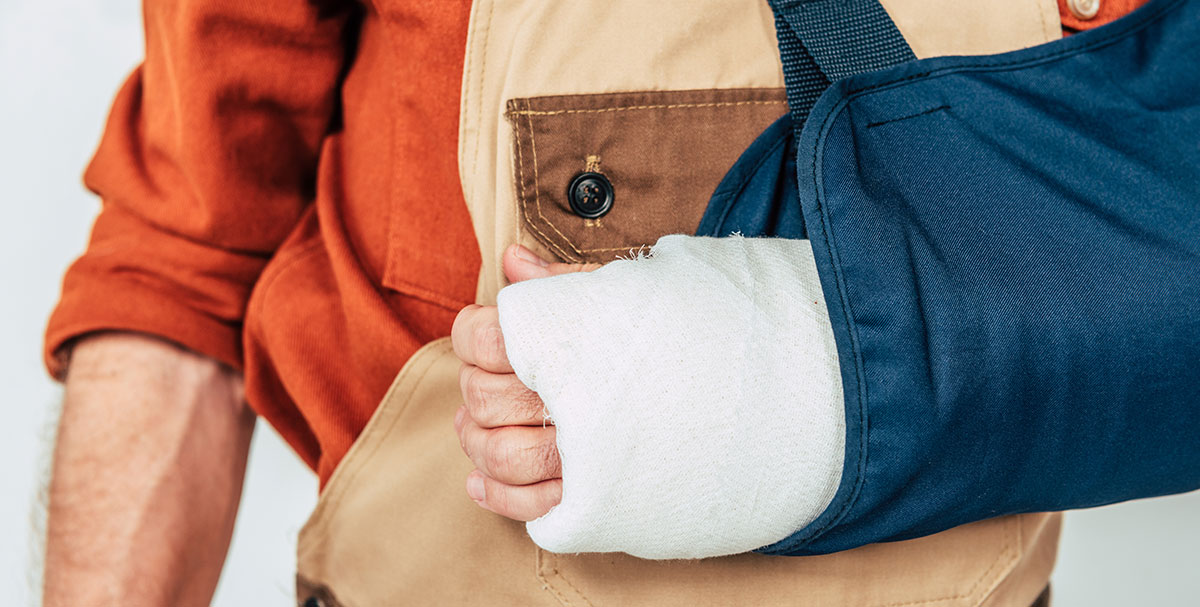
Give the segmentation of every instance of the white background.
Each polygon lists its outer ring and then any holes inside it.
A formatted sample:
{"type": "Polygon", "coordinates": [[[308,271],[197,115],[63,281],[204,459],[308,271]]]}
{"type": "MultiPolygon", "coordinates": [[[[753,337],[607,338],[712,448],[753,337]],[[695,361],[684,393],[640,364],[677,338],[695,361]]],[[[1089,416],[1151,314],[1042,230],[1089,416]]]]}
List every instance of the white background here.
{"type": "MultiPolygon", "coordinates": [[[[57,295],[62,270],[82,250],[97,203],[80,185],[80,174],[97,142],[112,95],[143,53],[138,2],[109,0],[0,0],[0,216],[0,371],[5,393],[0,430],[0,462],[5,462],[0,492],[0,594],[6,604],[37,604],[41,529],[39,489],[43,484],[60,390],[45,374],[40,362],[41,332],[57,295]]],[[[1054,584],[1057,606],[1200,605],[1200,492],[1069,514],[1054,584]]],[[[316,479],[268,427],[260,423],[255,436],[241,512],[228,561],[214,605],[291,605],[295,535],[315,501],[316,479]]]]}

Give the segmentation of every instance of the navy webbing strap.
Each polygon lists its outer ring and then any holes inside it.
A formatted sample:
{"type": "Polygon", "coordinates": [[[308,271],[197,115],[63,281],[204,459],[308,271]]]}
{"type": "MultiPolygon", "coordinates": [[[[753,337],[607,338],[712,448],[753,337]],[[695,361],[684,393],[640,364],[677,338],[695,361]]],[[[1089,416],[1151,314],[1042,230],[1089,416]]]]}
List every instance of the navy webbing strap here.
{"type": "Polygon", "coordinates": [[[855,74],[889,67],[915,59],[912,51],[878,0],[767,0],[773,9],[789,104],[795,128],[799,129],[819,96],[832,82],[855,74]]]}

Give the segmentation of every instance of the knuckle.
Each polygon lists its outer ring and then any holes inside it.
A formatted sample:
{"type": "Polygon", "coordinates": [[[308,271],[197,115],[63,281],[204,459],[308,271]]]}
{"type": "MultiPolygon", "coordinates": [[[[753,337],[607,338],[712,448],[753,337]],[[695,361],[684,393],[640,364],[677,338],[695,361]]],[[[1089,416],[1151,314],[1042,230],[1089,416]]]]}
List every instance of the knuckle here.
{"type": "Polygon", "coordinates": [[[512,376],[503,387],[499,387],[489,396],[492,401],[489,412],[497,423],[509,423],[522,424],[535,421],[542,409],[541,399],[512,376]]]}
{"type": "Polygon", "coordinates": [[[474,366],[464,362],[460,364],[459,375],[459,380],[460,390],[466,397],[467,382],[470,377],[474,374],[475,370],[474,366]]]}
{"type": "Polygon", "coordinates": [[[561,502],[561,480],[553,479],[541,483],[537,497],[537,504],[541,513],[544,513],[561,502]]]}
{"type": "Polygon", "coordinates": [[[543,513],[547,512],[562,501],[562,480],[554,480],[546,482],[546,489],[542,495],[542,508],[543,513]]]}
{"type": "Polygon", "coordinates": [[[553,442],[545,440],[521,447],[514,457],[513,465],[518,466],[524,481],[534,482],[544,480],[555,476],[557,465],[557,450],[553,442]]]}
{"type": "Polygon", "coordinates": [[[474,343],[478,360],[495,363],[506,360],[506,354],[504,341],[499,325],[494,323],[484,323],[475,330],[474,343]]]}
{"type": "Polygon", "coordinates": [[[508,446],[503,438],[503,434],[499,432],[493,432],[489,434],[484,447],[483,460],[489,471],[494,475],[504,475],[509,471],[512,461],[511,449],[508,446]]]}
{"type": "Polygon", "coordinates": [[[559,459],[556,444],[552,441],[542,441],[530,450],[533,460],[532,468],[537,475],[537,480],[542,480],[554,477],[558,472],[558,463],[559,459]]]}
{"type": "Polygon", "coordinates": [[[506,391],[499,396],[499,403],[492,407],[493,421],[498,424],[509,424],[515,421],[520,421],[511,395],[506,391]]]}
{"type": "Polygon", "coordinates": [[[460,310],[452,324],[451,334],[455,337],[460,337],[466,331],[470,325],[470,321],[479,305],[471,304],[460,310]]]}
{"type": "Polygon", "coordinates": [[[460,446],[469,459],[475,460],[478,454],[476,449],[474,447],[474,438],[472,435],[472,430],[469,423],[464,425],[463,427],[459,432],[459,436],[460,446]]]}
{"type": "Polygon", "coordinates": [[[497,482],[488,482],[486,493],[488,506],[499,514],[507,516],[510,511],[510,497],[506,487],[497,482]]]}
{"type": "Polygon", "coordinates": [[[488,400],[486,388],[484,385],[483,378],[476,368],[472,368],[466,375],[463,381],[462,388],[464,400],[474,415],[478,415],[486,405],[488,400]]]}
{"type": "Polygon", "coordinates": [[[508,455],[506,463],[509,472],[515,480],[524,481],[528,480],[530,476],[536,472],[537,464],[533,455],[534,448],[526,445],[523,445],[511,450],[508,455]]]}
{"type": "Polygon", "coordinates": [[[533,419],[544,410],[544,406],[543,402],[538,394],[528,389],[522,384],[518,383],[513,389],[510,397],[514,404],[533,419]]]}
{"type": "Polygon", "coordinates": [[[557,448],[553,440],[531,440],[526,436],[510,436],[511,433],[497,432],[490,437],[485,456],[485,463],[494,476],[520,483],[544,480],[556,475],[558,458],[557,448]]]}

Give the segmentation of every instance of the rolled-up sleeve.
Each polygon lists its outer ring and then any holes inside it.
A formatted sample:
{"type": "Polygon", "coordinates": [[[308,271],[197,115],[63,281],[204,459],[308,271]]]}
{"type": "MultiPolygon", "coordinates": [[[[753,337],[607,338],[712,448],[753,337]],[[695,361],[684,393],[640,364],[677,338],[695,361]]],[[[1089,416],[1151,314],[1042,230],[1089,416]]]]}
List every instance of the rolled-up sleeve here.
{"type": "Polygon", "coordinates": [[[265,264],[311,202],[320,142],[331,126],[344,59],[349,8],[310,0],[148,0],[144,3],[146,55],[115,98],[101,143],[84,176],[84,183],[103,201],[85,253],[66,271],[60,300],[49,321],[45,343],[45,363],[54,377],[64,377],[71,340],[90,332],[124,329],[156,335],[240,368],[241,325],[247,298],[265,264]]]}

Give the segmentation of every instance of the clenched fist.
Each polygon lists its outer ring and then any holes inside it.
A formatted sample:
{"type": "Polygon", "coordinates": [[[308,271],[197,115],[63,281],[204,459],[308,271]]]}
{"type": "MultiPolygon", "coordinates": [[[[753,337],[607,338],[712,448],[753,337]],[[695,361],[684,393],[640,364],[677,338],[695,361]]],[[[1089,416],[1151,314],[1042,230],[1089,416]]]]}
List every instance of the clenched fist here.
{"type": "MultiPolygon", "coordinates": [[[[512,519],[528,521],[544,515],[561,500],[561,469],[554,425],[545,415],[542,400],[519,381],[508,361],[496,307],[472,305],[463,309],[456,318],[452,331],[452,341],[455,353],[463,363],[460,374],[460,382],[464,403],[457,413],[454,425],[464,451],[477,468],[467,478],[467,493],[481,507],[512,519]]],[[[503,265],[507,278],[514,282],[594,269],[599,265],[548,263],[523,247],[514,244],[504,254],[503,265]]]]}

